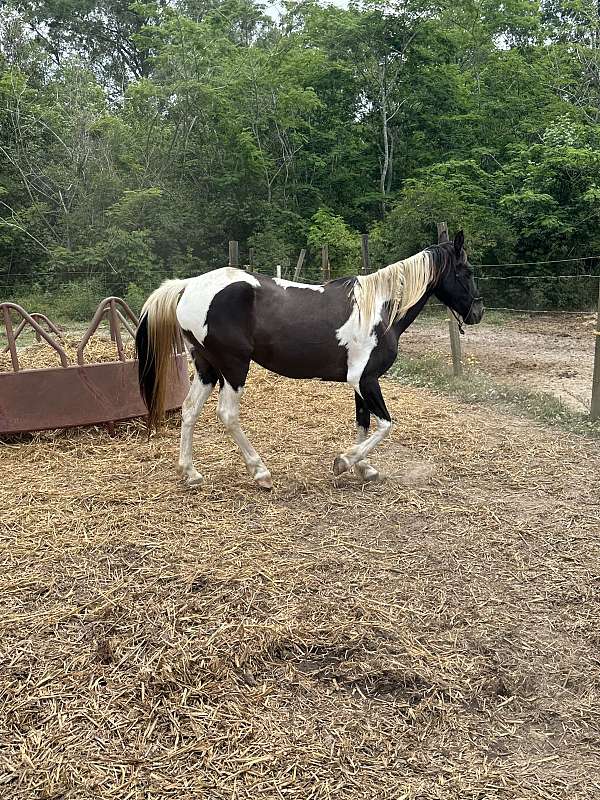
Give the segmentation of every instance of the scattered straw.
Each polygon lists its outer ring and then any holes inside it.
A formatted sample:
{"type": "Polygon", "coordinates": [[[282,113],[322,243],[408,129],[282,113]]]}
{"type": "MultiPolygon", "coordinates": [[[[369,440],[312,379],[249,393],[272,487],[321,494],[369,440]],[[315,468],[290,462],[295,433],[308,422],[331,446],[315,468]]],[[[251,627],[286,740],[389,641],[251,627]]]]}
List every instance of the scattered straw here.
{"type": "Polygon", "coordinates": [[[265,495],[253,486],[235,449],[215,420],[214,397],[204,413],[196,436],[197,465],[207,479],[199,491],[186,491],[174,475],[179,421],[172,417],[163,436],[147,443],[141,423],[120,425],[115,439],[96,429],[13,438],[0,445],[0,796],[17,800],[92,798],[98,800],[227,798],[509,800],[598,798],[600,790],[600,681],[598,603],[600,456],[592,443],[388,382],[383,389],[396,421],[395,433],[372,460],[389,474],[386,483],[363,486],[351,474],[332,479],[332,458],[353,438],[353,400],[346,387],[286,381],[254,369],[243,403],[243,425],[274,474],[275,491],[265,495]]]}

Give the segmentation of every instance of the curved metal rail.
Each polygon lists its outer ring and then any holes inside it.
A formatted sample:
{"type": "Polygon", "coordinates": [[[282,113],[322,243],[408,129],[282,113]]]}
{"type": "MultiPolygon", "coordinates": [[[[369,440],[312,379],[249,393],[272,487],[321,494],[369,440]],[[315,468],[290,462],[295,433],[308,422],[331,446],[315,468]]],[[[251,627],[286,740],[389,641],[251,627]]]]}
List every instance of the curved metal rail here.
{"type": "MultiPolygon", "coordinates": [[[[54,324],[46,315],[38,312],[32,312],[29,316],[37,321],[40,325],[44,324],[48,327],[48,332],[56,335],[60,339],[62,339],[62,333],[59,327],[54,324]]],[[[16,341],[28,324],[26,319],[22,319],[14,331],[14,341],[16,341]]],[[[41,335],[35,330],[36,341],[41,342],[41,335]]],[[[7,345],[2,352],[7,353],[10,349],[9,345],[7,345]]]]}
{"type": "MultiPolygon", "coordinates": [[[[10,351],[12,364],[14,372],[20,371],[20,367],[16,345],[16,340],[22,331],[26,324],[30,325],[39,337],[44,339],[58,354],[63,367],[69,366],[69,360],[64,349],[44,330],[34,317],[44,317],[38,313],[30,314],[23,308],[16,303],[5,302],[0,305],[0,309],[3,315],[8,344],[4,352],[10,351]],[[17,312],[22,318],[16,332],[13,329],[12,319],[10,314],[11,310],[17,312]]],[[[45,316],[44,320],[49,321],[45,316]]]]}
{"type": "Polygon", "coordinates": [[[117,297],[108,297],[100,303],[77,348],[77,360],[80,365],[84,365],[84,350],[90,338],[96,331],[104,318],[108,317],[111,337],[116,344],[119,359],[122,363],[126,361],[120,327],[120,321],[132,337],[135,338],[135,329],[138,324],[138,319],[125,301],[117,297]],[[129,323],[133,323],[133,330],[129,323]]]}

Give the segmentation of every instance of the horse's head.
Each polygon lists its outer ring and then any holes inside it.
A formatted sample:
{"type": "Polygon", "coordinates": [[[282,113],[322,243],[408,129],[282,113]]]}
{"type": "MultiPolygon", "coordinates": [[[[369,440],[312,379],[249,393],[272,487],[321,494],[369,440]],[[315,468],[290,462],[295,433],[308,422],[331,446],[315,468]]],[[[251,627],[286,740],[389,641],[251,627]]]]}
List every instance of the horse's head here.
{"type": "Polygon", "coordinates": [[[464,247],[464,236],[463,231],[459,231],[456,235],[453,242],[444,243],[432,249],[437,250],[439,260],[438,269],[438,277],[434,290],[436,297],[452,310],[461,316],[465,324],[471,325],[479,323],[482,319],[484,308],[464,247]]]}

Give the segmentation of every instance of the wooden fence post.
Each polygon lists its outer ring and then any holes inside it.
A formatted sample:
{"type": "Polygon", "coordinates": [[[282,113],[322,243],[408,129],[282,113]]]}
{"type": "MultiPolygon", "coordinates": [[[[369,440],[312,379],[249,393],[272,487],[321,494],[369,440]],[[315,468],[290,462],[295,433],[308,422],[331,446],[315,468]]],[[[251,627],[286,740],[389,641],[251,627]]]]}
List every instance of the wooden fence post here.
{"type": "Polygon", "coordinates": [[[12,365],[15,372],[19,371],[20,367],[16,348],[12,320],[11,321],[10,311],[5,305],[2,309],[3,313],[7,339],[10,352],[12,365]]]}
{"type": "Polygon", "coordinates": [[[276,277],[279,279],[281,279],[282,275],[282,268],[280,264],[276,265],[276,277]]]}
{"type": "Polygon", "coordinates": [[[229,242],[229,267],[238,267],[239,263],[239,242],[231,240],[229,242]]]}
{"type": "Polygon", "coordinates": [[[368,274],[370,266],[369,263],[369,248],[368,244],[369,236],[368,234],[361,234],[361,243],[362,265],[362,274],[368,274]]]}
{"type": "Polygon", "coordinates": [[[251,269],[254,265],[254,255],[255,251],[253,247],[250,247],[249,250],[248,262],[251,269]]]}
{"type": "Polygon", "coordinates": [[[600,418],[600,281],[599,283],[598,306],[598,310],[595,334],[595,350],[592,392],[590,415],[591,420],[594,421],[600,418]]]}
{"type": "Polygon", "coordinates": [[[449,242],[448,227],[446,222],[438,222],[437,227],[438,243],[449,242]]]}
{"type": "Polygon", "coordinates": [[[321,249],[322,261],[322,267],[323,283],[329,281],[331,277],[330,266],[328,254],[328,245],[324,244],[321,249]]]}
{"type": "Polygon", "coordinates": [[[302,248],[300,252],[294,274],[294,281],[297,281],[300,275],[303,265],[306,254],[306,249],[302,248]]]}
{"type": "MultiPolygon", "coordinates": [[[[462,360],[460,334],[457,322],[451,312],[449,312],[449,322],[448,320],[453,368],[453,376],[462,376],[462,360]]],[[[438,243],[448,242],[449,240],[447,223],[443,222],[437,223],[438,243]]]]}

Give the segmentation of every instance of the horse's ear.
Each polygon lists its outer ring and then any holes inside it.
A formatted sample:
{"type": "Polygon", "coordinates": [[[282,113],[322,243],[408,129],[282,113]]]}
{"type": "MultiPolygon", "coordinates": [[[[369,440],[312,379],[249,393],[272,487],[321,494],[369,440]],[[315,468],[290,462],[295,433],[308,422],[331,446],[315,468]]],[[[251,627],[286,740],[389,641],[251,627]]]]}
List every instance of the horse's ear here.
{"type": "Polygon", "coordinates": [[[454,240],[454,249],[457,256],[459,256],[464,246],[464,233],[462,229],[456,233],[454,240]]]}

